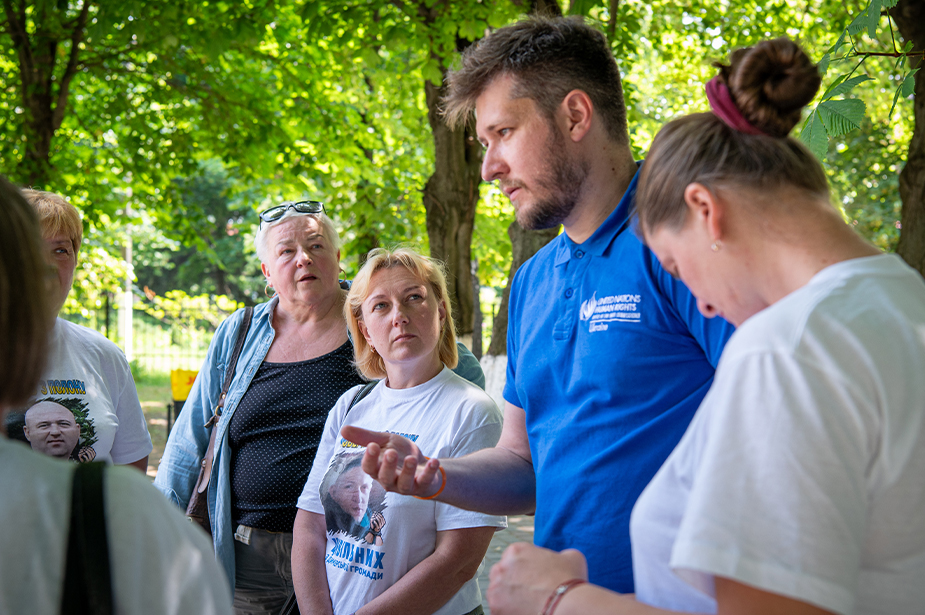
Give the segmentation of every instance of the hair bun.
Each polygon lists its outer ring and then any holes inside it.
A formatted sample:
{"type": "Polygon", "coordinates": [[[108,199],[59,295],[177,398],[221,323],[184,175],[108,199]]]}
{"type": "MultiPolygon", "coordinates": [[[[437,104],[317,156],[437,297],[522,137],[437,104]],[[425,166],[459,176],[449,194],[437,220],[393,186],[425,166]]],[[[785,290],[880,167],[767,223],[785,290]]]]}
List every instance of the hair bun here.
{"type": "Polygon", "coordinates": [[[749,122],[769,135],[785,137],[800,120],[802,108],[813,99],[821,83],[821,77],[816,67],[802,49],[788,38],[782,37],[762,42],[753,47],[736,50],[730,57],[730,65],[714,64],[721,69],[720,78],[725,81],[739,110],[749,122]]]}

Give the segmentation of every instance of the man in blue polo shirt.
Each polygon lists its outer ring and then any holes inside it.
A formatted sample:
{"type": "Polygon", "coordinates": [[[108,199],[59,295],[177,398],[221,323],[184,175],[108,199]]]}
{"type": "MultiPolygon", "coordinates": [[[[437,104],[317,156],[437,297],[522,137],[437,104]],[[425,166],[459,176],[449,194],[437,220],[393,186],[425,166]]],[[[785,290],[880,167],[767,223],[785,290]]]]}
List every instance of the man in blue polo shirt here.
{"type": "Polygon", "coordinates": [[[496,180],[514,205],[519,223],[526,228],[548,228],[562,223],[565,231],[516,272],[509,303],[508,360],[503,432],[498,446],[460,459],[427,461],[411,443],[392,435],[345,429],[344,437],[368,446],[363,467],[388,489],[495,514],[535,513],[535,543],[551,549],[577,548],[587,559],[591,582],[621,592],[633,591],[628,523],[635,500],[679,440],[712,381],[715,365],[733,327],[721,319],[705,319],[687,288],[664,271],[633,230],[632,209],[638,165],[631,155],[619,71],[603,35],[578,19],[530,19],[494,32],[464,53],[462,67],[450,76],[446,119],[458,125],[475,108],[477,133],[485,148],[482,175],[486,181],[496,180]]]}

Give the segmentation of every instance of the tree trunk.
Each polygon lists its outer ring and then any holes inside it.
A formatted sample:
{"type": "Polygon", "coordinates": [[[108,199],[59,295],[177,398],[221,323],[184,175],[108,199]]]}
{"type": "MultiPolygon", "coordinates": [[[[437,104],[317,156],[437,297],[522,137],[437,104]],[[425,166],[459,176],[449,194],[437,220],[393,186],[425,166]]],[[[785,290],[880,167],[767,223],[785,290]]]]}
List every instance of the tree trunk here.
{"type": "MultiPolygon", "coordinates": [[[[902,231],[896,252],[910,265],[925,275],[925,61],[922,54],[910,59],[911,68],[922,68],[915,76],[914,100],[913,104],[914,128],[905,166],[899,176],[899,189],[902,202],[901,225],[902,231]]],[[[925,52],[925,0],[902,0],[890,11],[904,40],[913,42],[913,51],[921,54],[925,52]]]]}
{"type": "Polygon", "coordinates": [[[541,248],[555,238],[559,233],[559,227],[534,231],[524,230],[515,220],[508,228],[508,232],[512,245],[512,261],[507,284],[503,292],[500,306],[493,323],[491,340],[487,355],[506,355],[506,338],[508,323],[508,304],[511,287],[516,271],[541,248]]]}
{"type": "Polygon", "coordinates": [[[91,2],[84,0],[75,19],[65,24],[61,22],[67,17],[62,9],[49,4],[38,4],[31,19],[36,26],[36,31],[30,34],[25,3],[15,4],[10,0],[4,0],[3,7],[5,19],[4,28],[9,35],[18,58],[24,116],[25,151],[14,180],[22,184],[47,189],[51,174],[50,158],[53,139],[63,120],[68,101],[70,84],[78,69],[78,58],[91,2]],[[64,69],[55,73],[59,56],[67,59],[64,69]],[[59,53],[59,46],[67,42],[71,45],[66,55],[59,53]]]}
{"type": "Polygon", "coordinates": [[[467,335],[473,332],[474,298],[471,277],[471,245],[475,215],[479,194],[481,148],[470,125],[460,130],[450,130],[439,113],[439,105],[445,93],[445,88],[428,82],[424,83],[428,116],[435,142],[435,171],[424,186],[423,197],[431,256],[446,263],[448,285],[458,335],[467,335]]]}

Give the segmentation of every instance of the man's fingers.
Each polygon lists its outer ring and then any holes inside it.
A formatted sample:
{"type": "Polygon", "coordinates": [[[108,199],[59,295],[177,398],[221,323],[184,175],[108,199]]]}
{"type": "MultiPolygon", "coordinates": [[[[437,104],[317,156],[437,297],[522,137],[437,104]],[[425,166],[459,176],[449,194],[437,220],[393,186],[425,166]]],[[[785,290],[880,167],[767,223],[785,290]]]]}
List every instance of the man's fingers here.
{"type": "Polygon", "coordinates": [[[341,430],[341,434],[345,439],[362,447],[374,443],[380,446],[385,446],[389,442],[390,434],[386,433],[369,430],[351,425],[345,425],[341,430]]]}

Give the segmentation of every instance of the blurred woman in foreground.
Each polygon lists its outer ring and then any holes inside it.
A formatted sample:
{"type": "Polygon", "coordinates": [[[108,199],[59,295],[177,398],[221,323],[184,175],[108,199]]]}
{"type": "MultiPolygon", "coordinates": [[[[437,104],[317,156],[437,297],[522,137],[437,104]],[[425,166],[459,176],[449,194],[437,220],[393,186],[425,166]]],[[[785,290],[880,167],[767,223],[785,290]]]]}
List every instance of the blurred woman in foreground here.
{"type": "Polygon", "coordinates": [[[665,268],[687,283],[705,315],[722,315],[738,327],[725,350],[711,388],[684,437],[637,502],[631,520],[636,599],[585,585],[584,559],[575,552],[554,553],[525,546],[512,547],[493,571],[489,598],[493,615],[556,610],[556,614],[700,612],[819,614],[921,613],[925,600],[925,432],[925,282],[896,256],[882,254],[848,227],[830,201],[822,166],[802,144],[788,136],[819,87],[820,75],[799,47],[784,38],[735,52],[706,90],[714,113],[692,115],[667,124],[656,137],[642,172],[637,197],[638,221],[647,242],[665,268]]]}
{"type": "MultiPolygon", "coordinates": [[[[69,544],[72,515],[72,485],[77,464],[63,463],[6,438],[0,429],[0,534],[0,613],[43,615],[82,611],[86,594],[64,592],[66,580],[73,587],[107,587],[97,595],[97,606],[108,602],[117,615],[141,614],[176,615],[189,613],[226,614],[231,608],[225,577],[212,558],[208,542],[135,470],[109,466],[102,471],[104,529],[108,545],[88,544],[87,551],[97,551],[97,557],[73,560],[69,544]],[[99,571],[99,550],[108,555],[108,581],[85,570],[99,571]]],[[[0,426],[8,409],[26,402],[34,393],[46,360],[53,310],[48,296],[53,274],[46,263],[37,217],[14,187],[0,177],[0,387],[0,426]]],[[[92,505],[78,508],[85,513],[94,509],[92,505]]]]}

